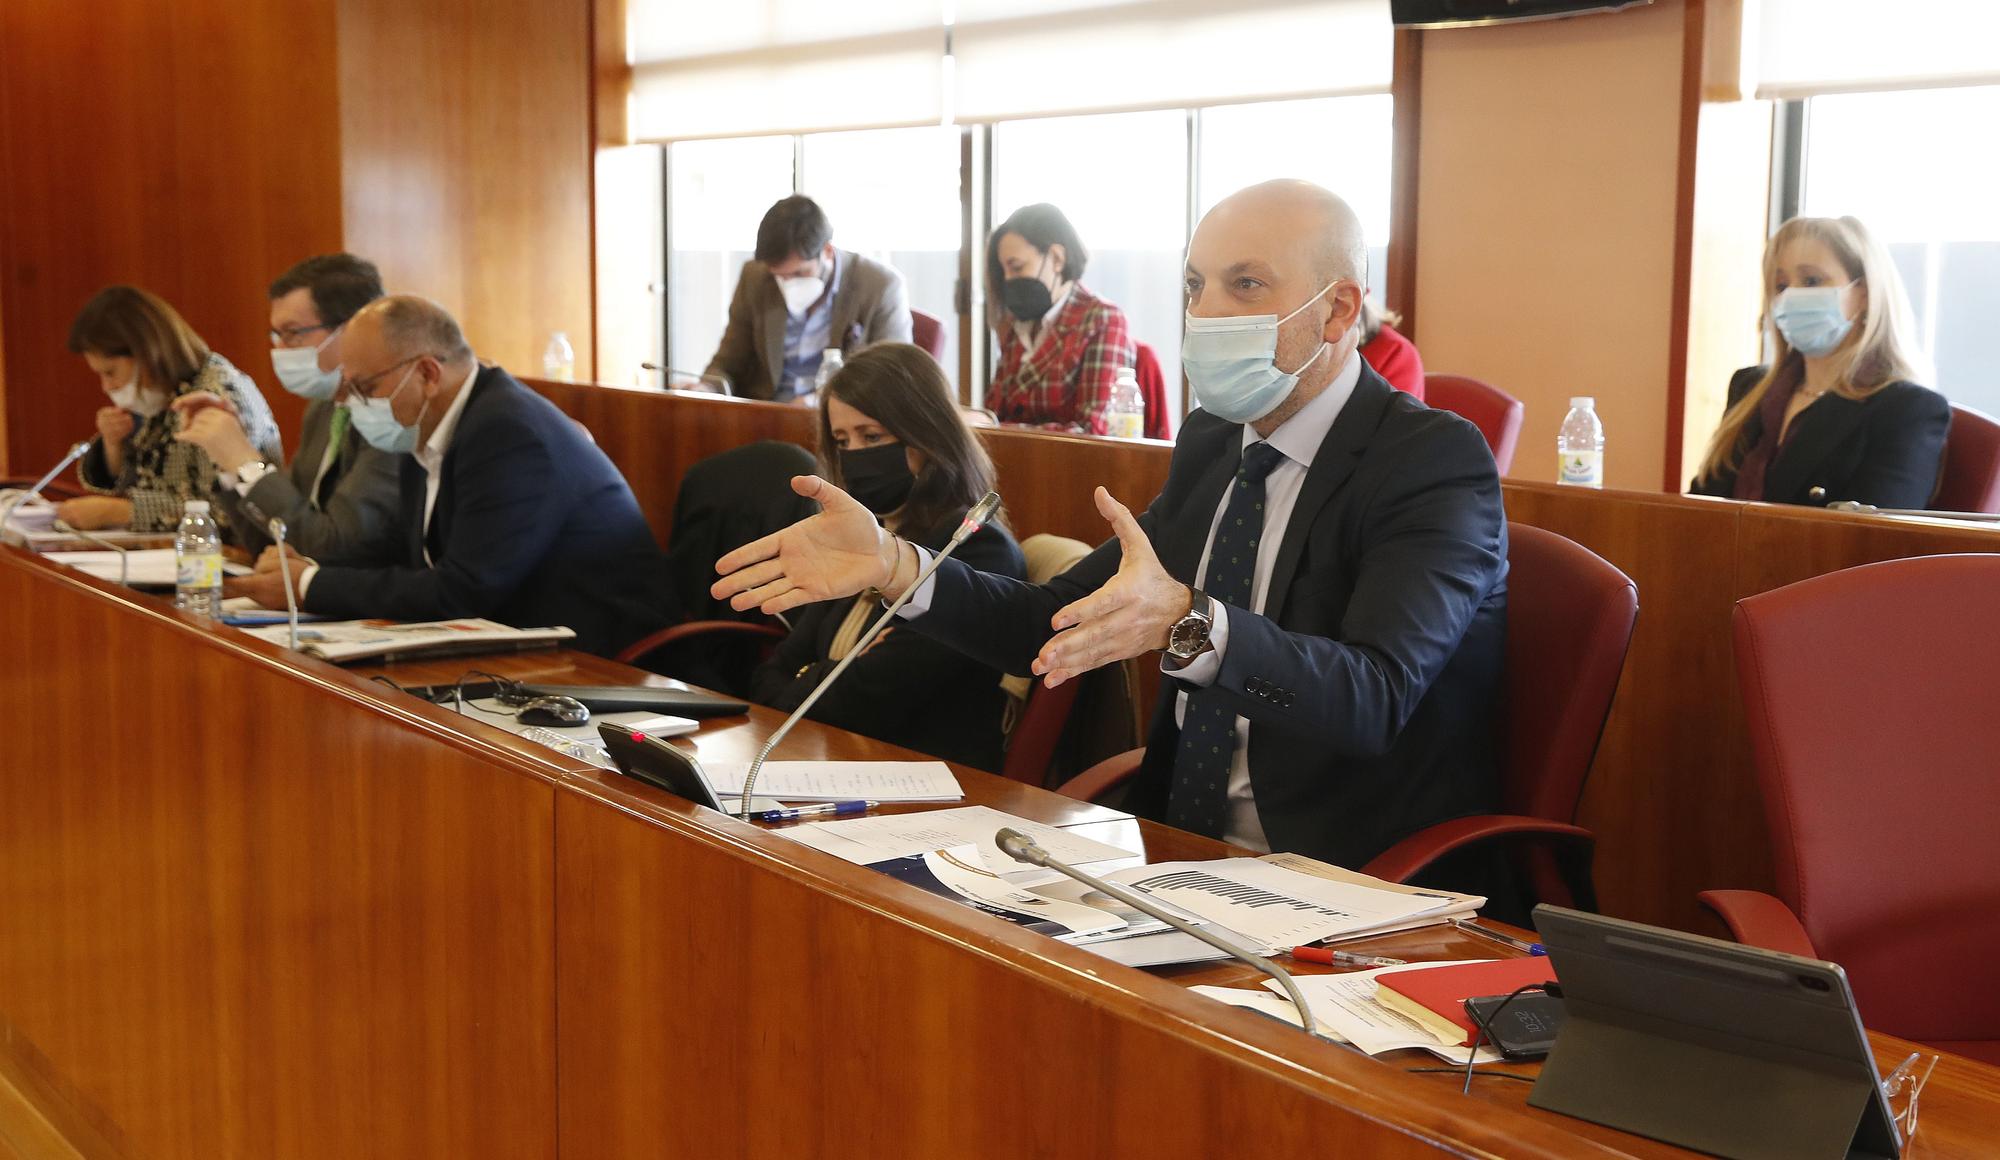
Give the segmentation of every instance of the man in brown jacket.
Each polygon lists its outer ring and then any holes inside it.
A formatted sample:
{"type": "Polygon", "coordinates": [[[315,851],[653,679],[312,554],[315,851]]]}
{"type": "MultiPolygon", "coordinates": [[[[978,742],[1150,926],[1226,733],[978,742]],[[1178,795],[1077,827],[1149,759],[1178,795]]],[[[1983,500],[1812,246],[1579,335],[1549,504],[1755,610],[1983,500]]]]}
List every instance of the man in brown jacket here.
{"type": "Polygon", "coordinates": [[[848,354],[878,342],[909,342],[913,331],[903,278],[892,268],[832,245],[832,227],[823,210],[807,196],[795,195],[778,201],[760,222],[753,259],[744,265],[730,307],[726,329],[703,377],[723,377],[737,396],[784,401],[810,402],[823,352],[831,347],[848,354]]]}

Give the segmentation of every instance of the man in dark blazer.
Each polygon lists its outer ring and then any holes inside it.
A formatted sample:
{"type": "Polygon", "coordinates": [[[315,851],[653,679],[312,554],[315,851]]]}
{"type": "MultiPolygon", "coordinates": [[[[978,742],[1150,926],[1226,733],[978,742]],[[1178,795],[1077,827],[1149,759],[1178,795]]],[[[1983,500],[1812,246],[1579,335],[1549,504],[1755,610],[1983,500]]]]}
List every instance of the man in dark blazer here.
{"type": "Polygon", "coordinates": [[[752,260],[744,264],[729,309],[725,331],[703,377],[725,379],[735,395],[779,401],[806,401],[812,394],[823,351],[831,347],[848,354],[880,342],[911,342],[912,321],[902,277],[895,269],[832,245],[832,226],[817,203],[796,194],[773,205],[760,224],[752,260]]]}
{"type": "MultiPolygon", "coordinates": [[[[1474,426],[1393,390],[1356,355],[1366,262],[1358,220],[1339,198],[1303,182],[1272,182],[1235,194],[1206,215],[1188,249],[1189,340],[1183,358],[1202,410],[1190,415],[1180,434],[1165,488],[1138,518],[1099,488],[1096,501],[1116,535],[1070,571],[1041,587],[988,576],[949,561],[911,599],[912,625],[1007,671],[1032,671],[1053,686],[1100,665],[1164,649],[1167,676],[1130,807],[1139,813],[1255,848],[1285,849],[1356,867],[1423,826],[1497,806],[1495,710],[1504,657],[1506,537],[1499,480],[1489,450],[1474,426]],[[1193,337],[1222,327],[1219,343],[1193,337]]],[[[874,585],[893,596],[914,583],[923,554],[879,530],[862,509],[822,480],[801,476],[794,489],[823,503],[823,513],[722,558],[715,594],[772,612],[874,585]]]]}
{"type": "MultiPolygon", "coordinates": [[[[389,296],[366,307],[350,321],[344,337],[345,394],[356,411],[354,423],[371,443],[401,459],[401,515],[408,534],[401,562],[387,567],[322,566],[299,560],[299,605],[305,611],[343,619],[377,617],[408,621],[481,616],[519,627],[566,626],[576,631],[575,647],[605,656],[674,619],[664,560],[623,477],[577,424],[497,366],[481,366],[451,316],[426,298],[389,296]]],[[[267,607],[283,607],[282,580],[274,573],[258,573],[232,586],[267,607]]]]}

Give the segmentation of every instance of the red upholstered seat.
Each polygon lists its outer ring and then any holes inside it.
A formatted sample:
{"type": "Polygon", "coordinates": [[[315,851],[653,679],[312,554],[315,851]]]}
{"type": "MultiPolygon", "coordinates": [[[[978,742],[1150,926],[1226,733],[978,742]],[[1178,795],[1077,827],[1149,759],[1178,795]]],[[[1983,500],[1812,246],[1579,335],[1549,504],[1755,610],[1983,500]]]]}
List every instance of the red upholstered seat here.
{"type": "Polygon", "coordinates": [[[1740,601],[1734,623],[1737,664],[1777,874],[1777,898],[1754,891],[1709,891],[1701,896],[1745,943],[1810,952],[1846,967],[1863,1019],[1871,1028],[2000,1062],[2000,989],[1993,985],[2000,956],[2000,844],[1992,831],[2000,810],[2000,715],[1993,704],[2000,654],[2000,554],[1905,558],[1824,575],[1740,601]]]}
{"type": "Polygon", "coordinates": [[[1166,402],[1164,374],[1154,349],[1145,343],[1136,343],[1135,373],[1144,405],[1144,437],[1155,439],[1172,439],[1172,425],[1166,402]]]}
{"type": "Polygon", "coordinates": [[[2000,421],[1980,411],[1953,403],[1951,407],[1951,426],[1947,440],[1938,491],[1929,506],[1932,510],[2000,514],[2000,421]]]}
{"type": "Polygon", "coordinates": [[[912,309],[911,313],[912,321],[912,342],[925,350],[936,360],[942,360],[945,347],[945,333],[942,323],[939,319],[924,312],[912,309]]]}
{"type": "Polygon", "coordinates": [[[1501,474],[1507,474],[1510,470],[1525,414],[1525,404],[1506,392],[1480,380],[1458,375],[1427,373],[1425,377],[1425,403],[1434,408],[1449,410],[1474,423],[1484,435],[1501,474]]]}

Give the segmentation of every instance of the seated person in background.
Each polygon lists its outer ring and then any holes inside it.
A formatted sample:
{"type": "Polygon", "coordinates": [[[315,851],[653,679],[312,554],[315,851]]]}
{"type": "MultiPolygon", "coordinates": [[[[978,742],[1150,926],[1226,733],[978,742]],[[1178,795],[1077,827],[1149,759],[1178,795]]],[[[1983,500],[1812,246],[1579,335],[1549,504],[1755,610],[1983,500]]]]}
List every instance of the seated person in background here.
{"type": "Polygon", "coordinates": [[[240,419],[215,395],[188,395],[174,401],[184,423],[176,439],[202,448],[223,474],[218,496],[243,545],[254,551],[272,544],[266,524],[273,516],[284,521],[290,548],[322,563],[388,563],[399,556],[404,540],[399,520],[399,465],[396,457],[370,447],[353,427],[347,406],[334,398],[340,382],[340,329],[357,310],[384,294],[376,266],[349,253],[309,257],[282,274],[269,289],[273,371],[283,389],[307,401],[297,454],[283,471],[262,457],[246,435],[240,419]]]}
{"type": "Polygon", "coordinates": [[[743,266],[729,309],[725,332],[703,378],[723,378],[737,396],[780,401],[810,401],[823,351],[830,347],[848,354],[878,342],[909,342],[913,326],[902,277],[894,269],[832,245],[833,228],[822,209],[808,197],[795,195],[774,203],[759,225],[753,259],[743,266]]]}
{"type": "MultiPolygon", "coordinates": [[[[902,610],[912,627],[1007,672],[1040,675],[1051,688],[1100,666],[1169,649],[1149,742],[1124,808],[1256,850],[1294,851],[1355,868],[1430,823],[1492,810],[1500,798],[1494,727],[1506,632],[1507,529],[1495,463],[1476,426],[1394,391],[1357,356],[1367,255],[1359,220],[1343,200],[1310,183],[1274,180],[1226,197],[1202,219],[1187,250],[1184,364],[1199,409],[1180,427],[1165,487],[1137,517],[1100,487],[1095,500],[1115,536],[1047,585],[1031,585],[950,559],[902,610]]],[[[828,481],[803,476],[793,489],[822,503],[821,514],[723,557],[714,594],[772,613],[873,588],[895,595],[912,587],[924,553],[879,529],[869,512],[828,481]]],[[[1502,871],[1484,866],[1440,872],[1440,882],[1489,889],[1502,871]]]]}
{"type": "Polygon", "coordinates": [[[1003,423],[1023,424],[1070,432],[1104,435],[1118,370],[1136,366],[1136,349],[1121,311],[1080,284],[1089,254],[1070,222],[1057,207],[1044,203],[1020,208],[990,235],[986,257],[988,292],[1001,345],[1000,363],[986,394],[986,406],[1003,423]]]}
{"type": "MultiPolygon", "coordinates": [[[[234,410],[249,442],[271,463],[281,460],[280,435],[273,414],[253,382],[203,341],[168,303],[146,291],[122,284],[104,289],[90,299],[74,321],[68,340],[69,351],[82,355],[112,403],[96,412],[98,434],[78,470],[85,488],[101,494],[69,500],[58,507],[58,518],[82,530],[128,527],[136,531],[166,531],[178,526],[187,499],[213,500],[219,470],[203,449],[174,439],[182,421],[170,405],[177,397],[203,392],[220,397],[234,410]]],[[[219,511],[224,528],[234,538],[240,531],[219,511]]]]}
{"type": "Polygon", "coordinates": [[[1425,380],[1422,360],[1416,345],[1394,328],[1402,322],[1401,316],[1385,309],[1371,294],[1363,299],[1361,357],[1393,387],[1421,400],[1425,399],[1425,380]]]}
{"type": "Polygon", "coordinates": [[[1951,414],[1945,397],[1919,384],[1908,296],[1888,252],[1856,218],[1795,218],[1778,229],[1764,255],[1766,314],[1775,328],[1776,359],[1769,365],[1738,370],[1729,384],[1727,408],[1690,490],[1696,494],[1818,506],[1848,500],[1889,508],[1926,508],[1938,482],[1951,414]]]}
{"type": "MultiPolygon", "coordinates": [[[[994,470],[984,448],[963,422],[941,369],[925,351],[908,344],[890,344],[863,351],[830,381],[820,404],[819,469],[896,534],[933,550],[941,550],[972,506],[994,486],[994,470]]],[[[953,761],[997,772],[1004,747],[1002,720],[1007,701],[999,671],[902,624],[891,624],[854,662],[809,714],[813,719],[953,761]]],[[[751,680],[751,699],[789,713],[830,672],[884,607],[873,593],[865,593],[804,606],[792,615],[792,631],[751,680]]],[[[1021,548],[997,518],[973,535],[953,556],[984,572],[1019,579],[1026,574],[1021,548]]]]}
{"type": "MultiPolygon", "coordinates": [[[[399,560],[388,566],[340,566],[297,558],[293,568],[301,610],[341,619],[380,617],[408,622],[482,616],[518,627],[566,626],[576,631],[575,647],[604,656],[674,620],[662,556],[623,477],[576,423],[497,366],[480,366],[454,318],[427,298],[396,296],[377,300],[356,313],[343,332],[343,391],[364,440],[399,459],[401,519],[406,535],[399,560]]],[[[285,607],[282,572],[268,571],[232,580],[225,589],[271,608],[285,607]]]]}

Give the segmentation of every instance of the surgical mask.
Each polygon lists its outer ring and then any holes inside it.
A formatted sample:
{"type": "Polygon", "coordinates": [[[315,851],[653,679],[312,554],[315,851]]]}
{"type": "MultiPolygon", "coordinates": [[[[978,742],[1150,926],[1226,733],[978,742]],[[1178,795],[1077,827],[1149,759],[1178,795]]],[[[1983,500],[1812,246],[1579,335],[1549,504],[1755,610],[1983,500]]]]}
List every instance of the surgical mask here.
{"type": "Polygon", "coordinates": [[[398,421],[393,410],[392,401],[405,387],[415,368],[414,364],[407,369],[395,389],[385,396],[353,398],[348,405],[353,427],[369,445],[384,452],[393,454],[413,452],[416,447],[423,411],[419,414],[417,422],[406,425],[398,421]]]}
{"type": "Polygon", "coordinates": [[[109,393],[109,399],[115,406],[138,415],[142,419],[152,419],[166,408],[167,400],[162,393],[141,390],[138,376],[135,372],[133,379],[124,386],[109,393]]]}
{"type": "Polygon", "coordinates": [[[1269,414],[1291,393],[1301,373],[1324,353],[1331,345],[1323,341],[1312,357],[1292,372],[1282,372],[1274,364],[1280,327],[1319,300],[1336,284],[1332,282],[1283,319],[1269,315],[1206,318],[1186,315],[1181,363],[1200,408],[1230,422],[1251,423],[1269,414]]]}
{"type": "Polygon", "coordinates": [[[318,364],[319,354],[335,335],[331,333],[320,344],[311,348],[272,348],[271,357],[274,372],[283,388],[296,396],[312,401],[330,399],[337,393],[341,376],[341,369],[321,370],[318,364]]]}
{"type": "Polygon", "coordinates": [[[824,293],[826,285],[824,278],[816,276],[777,279],[778,287],[783,298],[789,315],[795,317],[803,315],[824,293]]]}
{"type": "Polygon", "coordinates": [[[884,515],[901,507],[907,499],[916,479],[910,470],[906,447],[900,442],[865,448],[842,450],[840,454],[841,473],[847,493],[877,515],[884,515]]]}
{"type": "Polygon", "coordinates": [[[1041,274],[1047,263],[1047,254],[1034,276],[1010,278],[1004,281],[1001,288],[1002,301],[1008,311],[1021,322],[1034,322],[1044,317],[1054,304],[1054,295],[1049,286],[1042,281],[1041,274]]]}
{"type": "Polygon", "coordinates": [[[1840,296],[1844,287],[1791,287],[1778,294],[1771,311],[1773,323],[1790,346],[1807,357],[1822,357],[1838,349],[1852,329],[1854,320],[1846,318],[1841,309],[1840,296]]]}

